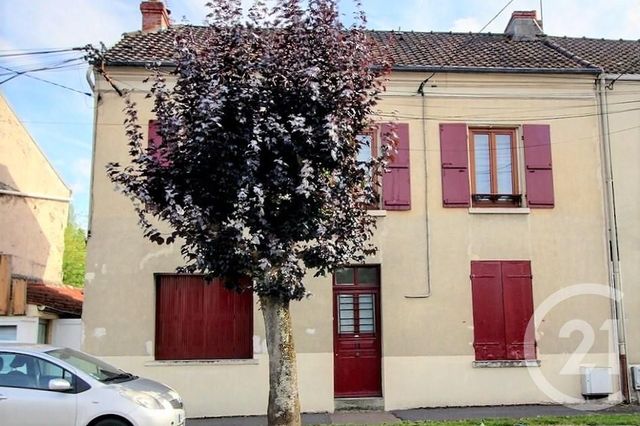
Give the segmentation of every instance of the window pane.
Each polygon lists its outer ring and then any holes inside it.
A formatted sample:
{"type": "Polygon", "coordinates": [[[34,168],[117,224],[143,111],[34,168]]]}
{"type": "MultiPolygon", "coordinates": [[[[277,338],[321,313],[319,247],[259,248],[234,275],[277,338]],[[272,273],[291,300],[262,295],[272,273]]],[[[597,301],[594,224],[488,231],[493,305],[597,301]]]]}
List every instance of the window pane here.
{"type": "Polygon", "coordinates": [[[38,388],[38,381],[36,367],[36,359],[30,356],[21,354],[6,354],[0,354],[2,360],[3,368],[0,374],[0,386],[16,387],[21,388],[38,388]]]}
{"type": "Polygon", "coordinates": [[[496,135],[496,151],[497,181],[498,193],[501,194],[513,194],[512,167],[512,144],[511,135],[500,135],[496,135]]]}
{"type": "Polygon", "coordinates": [[[342,268],[335,271],[335,281],[337,285],[354,285],[354,268],[342,268]]]}
{"type": "Polygon", "coordinates": [[[339,334],[347,333],[354,333],[354,301],[352,295],[338,295],[338,300],[339,334]]]}
{"type": "Polygon", "coordinates": [[[17,340],[17,326],[13,325],[0,325],[0,341],[13,341],[17,340]]]}
{"type": "Polygon", "coordinates": [[[37,343],[44,344],[49,343],[48,340],[48,320],[39,320],[38,329],[38,334],[37,343]]]}
{"type": "Polygon", "coordinates": [[[377,278],[378,280],[377,272],[377,268],[368,267],[364,268],[357,268],[358,279],[358,283],[361,284],[377,285],[377,278]]]}
{"type": "Polygon", "coordinates": [[[364,333],[371,333],[375,332],[375,321],[374,298],[374,294],[369,294],[365,295],[359,295],[359,332],[364,333]]]}
{"type": "Polygon", "coordinates": [[[356,139],[360,144],[357,159],[358,162],[367,162],[371,160],[372,156],[372,135],[357,135],[356,139]]]}
{"type": "Polygon", "coordinates": [[[65,379],[71,381],[70,375],[64,370],[60,367],[54,364],[44,360],[38,359],[37,361],[39,368],[39,374],[37,382],[37,387],[40,389],[49,389],[49,381],[53,379],[65,379]]]}
{"type": "Polygon", "coordinates": [[[489,136],[486,134],[474,134],[474,151],[475,159],[474,157],[475,175],[475,194],[491,194],[491,188],[490,158],[489,153],[489,136]]]}

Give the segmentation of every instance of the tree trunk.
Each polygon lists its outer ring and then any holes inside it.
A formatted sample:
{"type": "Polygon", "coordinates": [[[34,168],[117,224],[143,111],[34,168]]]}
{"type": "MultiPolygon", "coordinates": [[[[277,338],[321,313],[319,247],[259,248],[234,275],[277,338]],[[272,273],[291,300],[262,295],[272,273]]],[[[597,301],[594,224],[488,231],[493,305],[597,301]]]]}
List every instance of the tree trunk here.
{"type": "Polygon", "coordinates": [[[267,345],[269,358],[269,387],[268,426],[301,426],[301,421],[299,397],[298,393],[296,355],[293,338],[289,305],[289,301],[284,301],[276,297],[262,296],[260,300],[265,324],[267,345]]]}

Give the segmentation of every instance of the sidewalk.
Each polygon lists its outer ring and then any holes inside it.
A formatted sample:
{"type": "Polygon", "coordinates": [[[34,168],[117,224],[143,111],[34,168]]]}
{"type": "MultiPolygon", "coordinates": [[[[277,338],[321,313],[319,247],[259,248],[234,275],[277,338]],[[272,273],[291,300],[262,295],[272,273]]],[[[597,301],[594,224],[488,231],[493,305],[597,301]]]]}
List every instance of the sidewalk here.
{"type": "MultiPolygon", "coordinates": [[[[532,405],[477,407],[443,408],[428,408],[422,409],[400,410],[390,412],[378,411],[367,411],[363,412],[351,411],[345,411],[333,413],[303,414],[303,423],[307,425],[348,424],[385,424],[400,423],[401,421],[452,420],[499,418],[516,418],[542,416],[564,416],[606,413],[640,413],[640,406],[636,405],[627,406],[623,405],[613,406],[603,410],[601,405],[582,405],[575,408],[555,405],[532,405]]],[[[252,417],[235,417],[204,419],[189,419],[186,426],[266,426],[266,419],[263,415],[252,417]]]]}

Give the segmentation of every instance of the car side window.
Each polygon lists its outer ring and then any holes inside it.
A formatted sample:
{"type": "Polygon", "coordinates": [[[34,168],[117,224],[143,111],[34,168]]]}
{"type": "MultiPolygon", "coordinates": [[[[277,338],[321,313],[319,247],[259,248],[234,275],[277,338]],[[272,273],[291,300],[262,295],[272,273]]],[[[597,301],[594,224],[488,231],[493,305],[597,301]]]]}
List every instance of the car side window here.
{"type": "Polygon", "coordinates": [[[51,362],[32,356],[22,354],[6,353],[0,353],[0,386],[48,390],[49,388],[49,381],[53,379],[64,379],[73,384],[73,376],[70,372],[51,362]]]}

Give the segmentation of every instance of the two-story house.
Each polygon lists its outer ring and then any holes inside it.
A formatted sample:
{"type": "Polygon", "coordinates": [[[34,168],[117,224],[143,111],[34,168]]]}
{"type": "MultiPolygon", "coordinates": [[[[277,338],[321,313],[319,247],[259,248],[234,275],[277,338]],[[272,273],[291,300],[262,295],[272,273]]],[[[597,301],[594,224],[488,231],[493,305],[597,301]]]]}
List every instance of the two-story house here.
{"type": "MultiPolygon", "coordinates": [[[[380,251],[361,265],[347,265],[330,277],[304,280],[313,297],[292,305],[302,409],[308,412],[332,411],[351,398],[366,398],[388,410],[413,407],[536,403],[582,403],[584,366],[610,368],[612,388],[601,393],[611,401],[620,401],[619,360],[610,294],[608,224],[599,96],[594,84],[602,73],[616,73],[594,48],[589,61],[570,51],[573,40],[544,36],[533,12],[515,12],[504,34],[396,32],[392,49],[395,65],[380,105],[378,133],[395,116],[400,139],[398,155],[384,179],[380,207],[369,212],[377,218],[375,241],[380,251]]],[[[255,298],[229,294],[216,285],[203,287],[201,278],[173,275],[181,260],[178,246],[158,246],[144,239],[129,200],[115,191],[104,170],[109,161],[127,161],[123,101],[113,86],[130,89],[151,140],[156,139],[144,65],[159,62],[170,68],[174,31],[162,2],[142,2],[143,30],[127,34],[106,53],[105,76],[96,72],[96,126],[84,327],[84,349],[130,370],[168,383],[182,394],[190,417],[264,414],[268,396],[268,367],[264,331],[255,298]]],[[[372,31],[371,35],[383,44],[388,33],[372,31]]],[[[606,42],[589,41],[604,52],[606,42]]],[[[377,133],[362,136],[377,139],[377,133]]]]}

